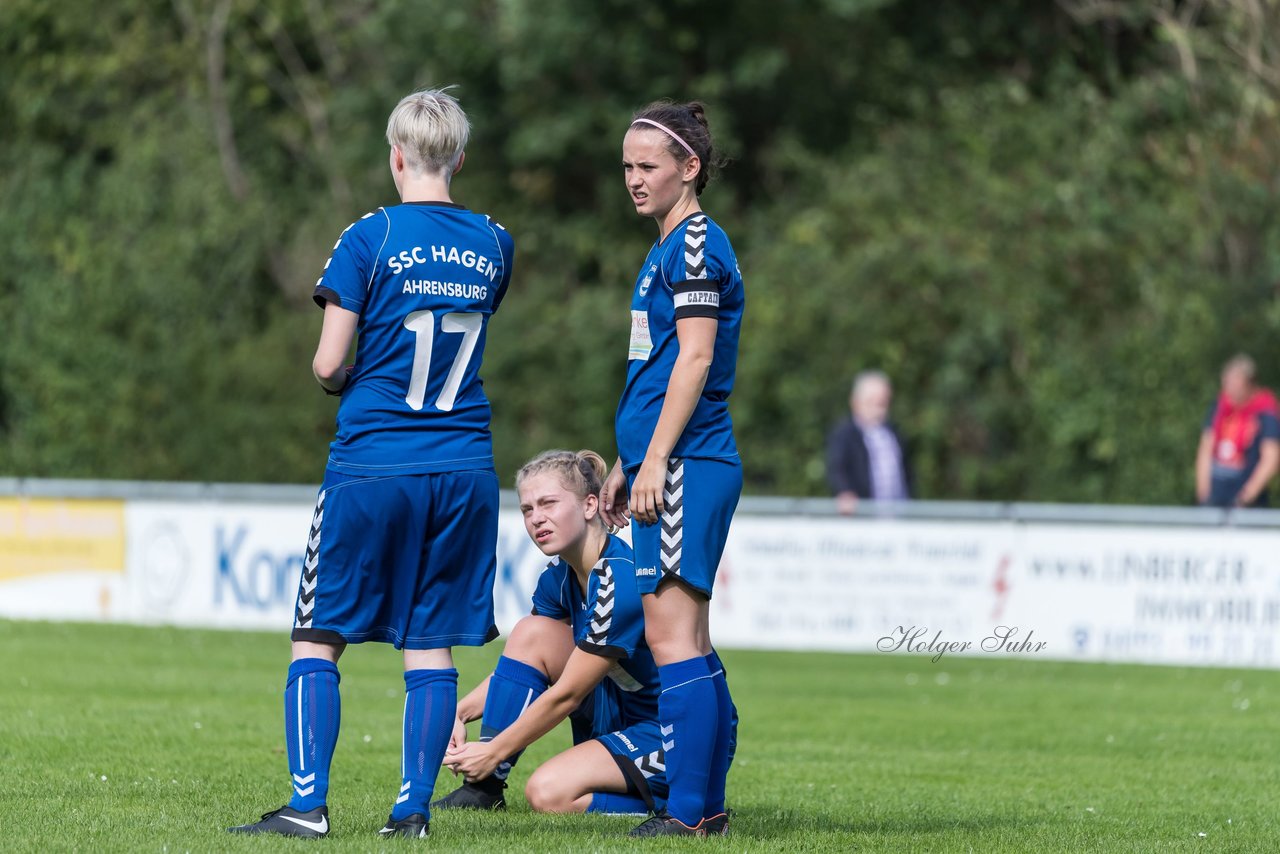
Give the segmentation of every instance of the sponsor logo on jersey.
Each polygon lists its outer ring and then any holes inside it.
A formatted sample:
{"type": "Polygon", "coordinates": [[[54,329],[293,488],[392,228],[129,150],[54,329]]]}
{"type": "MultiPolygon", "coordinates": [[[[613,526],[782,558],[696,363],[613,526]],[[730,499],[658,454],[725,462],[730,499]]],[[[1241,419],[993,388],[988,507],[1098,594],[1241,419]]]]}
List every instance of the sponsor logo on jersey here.
{"type": "Polygon", "coordinates": [[[644,686],[622,666],[620,662],[615,662],[606,675],[621,689],[629,693],[633,693],[642,690],[644,686]]]}
{"type": "Polygon", "coordinates": [[[657,575],[657,571],[656,567],[640,567],[635,570],[636,576],[647,576],[651,577],[657,575]]]}
{"type": "Polygon", "coordinates": [[[651,265],[649,272],[642,281],[639,290],[639,295],[643,297],[647,295],[657,270],[656,265],[651,265]]]}
{"type": "Polygon", "coordinates": [[[460,250],[456,247],[433,245],[429,248],[430,260],[426,255],[423,247],[417,246],[390,256],[386,261],[393,274],[398,274],[417,265],[427,264],[428,260],[437,263],[450,263],[473,269],[491,281],[495,281],[498,275],[498,268],[492,261],[470,249],[460,250]]]}
{"type": "Polygon", "coordinates": [[[653,344],[649,326],[648,312],[632,310],[632,324],[628,355],[628,360],[648,360],[653,348],[653,344]]]}

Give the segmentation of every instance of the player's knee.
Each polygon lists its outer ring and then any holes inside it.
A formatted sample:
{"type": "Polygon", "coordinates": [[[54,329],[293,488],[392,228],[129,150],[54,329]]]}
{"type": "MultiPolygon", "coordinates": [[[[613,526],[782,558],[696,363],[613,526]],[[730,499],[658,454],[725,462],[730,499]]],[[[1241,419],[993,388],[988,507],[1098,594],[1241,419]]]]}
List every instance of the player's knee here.
{"type": "Polygon", "coordinates": [[[552,775],[536,771],[526,782],[525,791],[525,798],[531,809],[540,813],[563,813],[572,811],[573,798],[552,778],[552,775]]]}
{"type": "Polygon", "coordinates": [[[513,628],[504,646],[504,655],[515,658],[522,658],[526,657],[537,648],[538,639],[545,634],[540,623],[543,619],[536,616],[526,616],[517,622],[513,628]]]}
{"type": "Polygon", "coordinates": [[[532,664],[538,663],[549,640],[553,639],[557,630],[562,631],[567,628],[563,624],[545,617],[531,615],[523,618],[513,627],[504,647],[504,655],[532,664]]]}

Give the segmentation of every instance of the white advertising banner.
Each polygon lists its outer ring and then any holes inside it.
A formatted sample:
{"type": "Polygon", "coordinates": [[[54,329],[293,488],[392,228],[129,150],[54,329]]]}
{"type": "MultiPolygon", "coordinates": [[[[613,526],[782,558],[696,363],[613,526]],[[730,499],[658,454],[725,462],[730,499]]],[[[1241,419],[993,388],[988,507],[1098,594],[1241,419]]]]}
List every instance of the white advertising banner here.
{"type": "Polygon", "coordinates": [[[712,602],[712,634],[721,647],[874,651],[882,638],[908,636],[900,647],[904,651],[927,639],[910,636],[919,629],[948,638],[967,638],[990,628],[1002,605],[1001,580],[1007,574],[1013,541],[1011,528],[1005,525],[867,520],[792,518],[738,515],[734,521],[712,602]]]}
{"type": "Polygon", "coordinates": [[[1016,654],[1061,659],[1272,667],[1280,665],[1280,530],[1026,523],[1000,520],[964,523],[739,516],[734,523],[712,606],[713,635],[723,647],[900,652],[930,656],[1016,654]]]}
{"type": "MultiPolygon", "coordinates": [[[[712,604],[713,635],[723,648],[894,652],[930,656],[1029,654],[1044,658],[1269,667],[1280,666],[1280,530],[1215,527],[1030,523],[999,519],[964,522],[739,514],[732,527],[712,604]]],[[[289,631],[312,511],[310,504],[218,501],[141,501],[85,502],[10,498],[0,506],[0,617],[82,619],[289,631]]],[[[518,511],[501,513],[495,592],[496,621],[504,633],[529,611],[532,590],[547,559],[528,541],[518,511]]]]}
{"type": "Polygon", "coordinates": [[[1037,638],[1048,642],[1045,652],[1056,658],[1273,667],[1280,664],[1280,650],[1275,635],[1280,623],[1280,532],[1269,530],[1087,526],[1039,524],[1024,526],[1019,532],[1015,568],[1009,589],[1009,619],[1036,632],[1037,638]]]}
{"type": "Polygon", "coordinates": [[[308,505],[229,503],[184,503],[136,501],[128,503],[127,602],[131,621],[217,627],[287,629],[291,624],[312,510],[308,505]]]}
{"type": "MultiPolygon", "coordinates": [[[[126,511],[129,536],[125,606],[120,618],[143,623],[168,623],[197,626],[288,630],[291,626],[313,508],[309,505],[266,504],[130,502],[126,511]]],[[[546,561],[528,539],[518,512],[501,513],[495,591],[496,622],[505,633],[528,611],[535,583],[546,561]]]]}

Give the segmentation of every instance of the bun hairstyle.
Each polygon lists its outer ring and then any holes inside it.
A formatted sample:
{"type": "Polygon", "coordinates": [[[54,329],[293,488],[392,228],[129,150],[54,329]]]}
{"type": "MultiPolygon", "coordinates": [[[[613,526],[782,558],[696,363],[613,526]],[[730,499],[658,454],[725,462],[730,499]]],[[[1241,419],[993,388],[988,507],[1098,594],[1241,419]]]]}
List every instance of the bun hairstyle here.
{"type": "Polygon", "coordinates": [[[575,453],[565,450],[550,450],[538,455],[519,469],[515,478],[517,490],[525,480],[535,475],[550,472],[558,475],[564,487],[583,500],[590,495],[599,495],[607,470],[607,464],[599,454],[590,450],[582,450],[575,453]]]}
{"type": "Polygon", "coordinates": [[[715,150],[705,113],[705,106],[700,102],[677,103],[669,100],[660,100],[647,105],[633,115],[632,127],[640,122],[639,128],[649,127],[667,135],[667,149],[679,164],[688,160],[691,149],[701,162],[701,167],[695,181],[695,192],[700,195],[710,179],[717,174],[724,161],[715,150]]]}

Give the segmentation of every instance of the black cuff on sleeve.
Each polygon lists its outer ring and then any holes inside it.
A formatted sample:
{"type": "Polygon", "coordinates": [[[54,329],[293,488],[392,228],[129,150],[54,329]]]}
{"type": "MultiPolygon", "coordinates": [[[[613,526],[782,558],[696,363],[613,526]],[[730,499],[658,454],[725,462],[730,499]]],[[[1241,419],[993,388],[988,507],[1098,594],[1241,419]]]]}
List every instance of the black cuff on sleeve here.
{"type": "Polygon", "coordinates": [[[628,657],[627,651],[620,647],[612,645],[604,645],[592,644],[585,640],[582,640],[577,643],[577,648],[585,652],[607,658],[614,659],[620,659],[628,657]]]}
{"type": "Polygon", "coordinates": [[[325,286],[317,286],[313,294],[313,300],[320,308],[325,309],[326,303],[332,303],[342,308],[342,301],[337,292],[325,286]]]}

